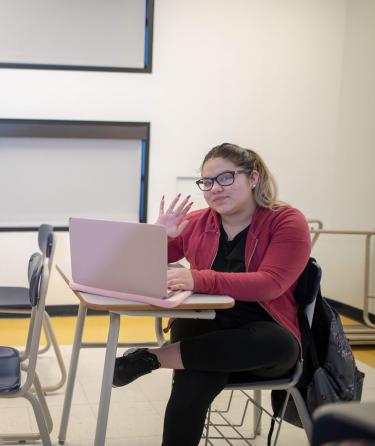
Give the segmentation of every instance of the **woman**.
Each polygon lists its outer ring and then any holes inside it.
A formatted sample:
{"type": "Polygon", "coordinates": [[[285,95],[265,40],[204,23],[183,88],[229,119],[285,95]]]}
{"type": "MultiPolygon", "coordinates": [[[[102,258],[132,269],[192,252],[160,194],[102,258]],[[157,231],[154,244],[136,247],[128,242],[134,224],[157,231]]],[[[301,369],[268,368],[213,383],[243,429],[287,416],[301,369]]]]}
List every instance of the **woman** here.
{"type": "Polygon", "coordinates": [[[208,406],[224,387],[231,373],[246,371],[254,377],[276,378],[287,374],[294,366],[300,353],[300,339],[295,302],[293,295],[297,279],[306,265],[311,249],[309,230],[305,217],[297,210],[277,200],[275,183],[264,162],[256,152],[226,143],[210,149],[203,162],[201,169],[202,178],[197,182],[209,207],[187,214],[191,206],[188,196],[178,207],[180,196],[176,197],[165,212],[163,197],[157,222],[165,227],[168,235],[168,260],[173,263],[184,257],[190,262],[190,269],[175,268],[168,271],[168,286],[175,290],[191,290],[198,293],[230,295],[235,299],[235,306],[229,310],[218,310],[214,320],[175,320],[171,325],[171,344],[162,348],[130,350],[115,361],[114,386],[125,385],[142,375],[160,367],[175,369],[173,384],[164,419],[163,446],[193,446],[199,443],[208,406]]]}

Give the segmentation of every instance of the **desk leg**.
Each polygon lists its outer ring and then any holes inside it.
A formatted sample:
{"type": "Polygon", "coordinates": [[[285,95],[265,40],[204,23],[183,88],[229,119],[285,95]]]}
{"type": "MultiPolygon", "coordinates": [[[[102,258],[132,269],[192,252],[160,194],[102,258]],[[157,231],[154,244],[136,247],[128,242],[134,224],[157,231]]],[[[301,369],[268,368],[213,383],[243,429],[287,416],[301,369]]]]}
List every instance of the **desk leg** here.
{"type": "Polygon", "coordinates": [[[120,324],[120,314],[110,313],[110,324],[107,343],[102,382],[96,428],[95,440],[94,445],[97,446],[104,446],[106,434],[110,401],[111,395],[113,377],[117,346],[120,324]]]}
{"type": "Polygon", "coordinates": [[[82,342],[82,337],[87,310],[85,306],[80,303],[78,313],[74,340],[67,382],[65,393],[62,416],[58,438],[59,444],[63,445],[65,441],[72,400],[75,381],[79,357],[80,350],[82,342]]]}
{"type": "MultiPolygon", "coordinates": [[[[258,407],[254,405],[253,408],[254,412],[253,413],[253,425],[254,433],[253,431],[254,436],[261,435],[261,423],[262,411],[258,407]]],[[[253,393],[253,397],[256,402],[261,406],[262,397],[261,390],[254,390],[253,393]]]]}
{"type": "Polygon", "coordinates": [[[163,333],[162,321],[163,323],[162,317],[155,317],[155,330],[158,346],[162,346],[165,344],[166,340],[163,333]]]}

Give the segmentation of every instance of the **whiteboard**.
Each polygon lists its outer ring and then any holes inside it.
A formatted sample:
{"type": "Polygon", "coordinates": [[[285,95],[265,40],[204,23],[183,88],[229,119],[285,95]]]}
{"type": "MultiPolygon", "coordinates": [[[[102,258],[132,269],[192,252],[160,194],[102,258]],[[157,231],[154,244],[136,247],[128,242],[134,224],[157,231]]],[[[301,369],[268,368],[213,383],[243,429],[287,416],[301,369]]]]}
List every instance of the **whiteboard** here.
{"type": "Polygon", "coordinates": [[[57,226],[67,226],[69,217],[75,216],[132,221],[139,221],[140,209],[140,200],[142,144],[141,140],[73,138],[6,138],[0,138],[0,212],[0,226],[36,226],[42,223],[47,223],[57,226]]]}
{"type": "Polygon", "coordinates": [[[152,18],[147,19],[148,25],[146,36],[146,16],[149,12],[147,0],[0,0],[0,64],[31,65],[35,68],[39,65],[74,67],[93,67],[97,69],[107,67],[128,68],[142,71],[150,61],[144,61],[148,56],[148,35],[152,33],[152,18]]]}

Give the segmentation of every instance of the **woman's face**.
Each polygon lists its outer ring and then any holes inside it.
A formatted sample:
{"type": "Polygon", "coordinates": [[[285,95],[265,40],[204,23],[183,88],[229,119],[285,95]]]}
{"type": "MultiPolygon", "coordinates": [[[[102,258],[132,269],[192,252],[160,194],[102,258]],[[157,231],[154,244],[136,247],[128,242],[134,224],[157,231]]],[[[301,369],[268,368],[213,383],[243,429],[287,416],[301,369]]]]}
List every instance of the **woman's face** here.
{"type": "MultiPolygon", "coordinates": [[[[230,216],[248,212],[255,208],[255,204],[252,191],[252,185],[256,183],[257,178],[252,178],[255,176],[243,173],[239,173],[235,175],[233,184],[226,186],[222,186],[215,180],[211,190],[202,192],[206,201],[210,208],[211,208],[223,216],[230,216]]],[[[226,171],[241,171],[242,169],[227,159],[219,158],[211,158],[203,165],[202,174],[202,178],[214,178],[226,171]]]]}

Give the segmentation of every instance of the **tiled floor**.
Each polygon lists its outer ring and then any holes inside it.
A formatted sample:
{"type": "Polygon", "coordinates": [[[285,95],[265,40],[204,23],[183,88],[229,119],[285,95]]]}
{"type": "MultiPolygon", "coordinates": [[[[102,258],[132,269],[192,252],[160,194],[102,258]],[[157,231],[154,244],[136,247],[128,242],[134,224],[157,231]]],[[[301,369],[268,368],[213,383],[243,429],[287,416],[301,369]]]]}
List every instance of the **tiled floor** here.
{"type": "MultiPolygon", "coordinates": [[[[164,411],[170,388],[171,372],[166,370],[159,370],[143,377],[126,387],[113,390],[112,394],[106,445],[111,446],[160,446],[164,411]]],[[[92,446],[95,433],[96,417],[104,356],[104,349],[83,349],[81,353],[67,438],[66,445],[77,446],[92,446]]],[[[0,399],[0,432],[7,432],[36,429],[33,413],[27,402],[23,399],[11,400],[0,399]]],[[[56,393],[47,396],[47,401],[51,411],[54,424],[52,435],[52,442],[57,445],[57,437],[62,409],[64,388],[56,393]]],[[[303,430],[284,424],[279,442],[279,446],[301,445],[308,445],[303,430]]],[[[58,373],[53,356],[47,353],[39,361],[39,374],[44,383],[50,382],[58,373]]],[[[366,373],[363,400],[368,401],[375,401],[375,369],[363,363],[358,363],[359,368],[366,373]]],[[[263,423],[263,434],[252,443],[256,445],[265,445],[269,424],[269,420],[264,416],[263,423]]],[[[71,351],[71,346],[62,346],[63,354],[68,365],[71,351]]],[[[235,412],[239,415],[242,405],[241,397],[237,396],[236,401],[235,412]]],[[[223,407],[225,395],[221,395],[215,404],[223,407]]],[[[263,400],[268,403],[269,395],[264,391],[263,400]]],[[[245,445],[243,441],[233,441],[236,446],[245,445]]],[[[224,441],[215,441],[215,445],[225,445],[224,441]]]]}

